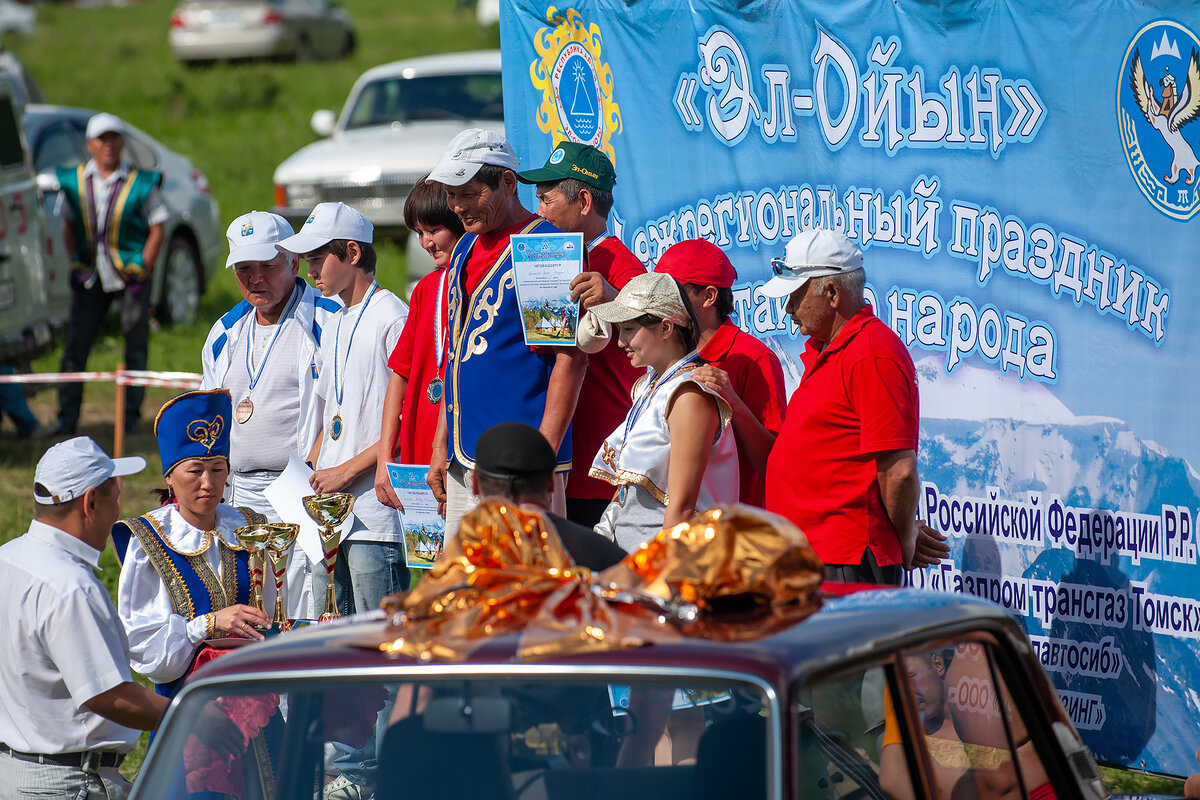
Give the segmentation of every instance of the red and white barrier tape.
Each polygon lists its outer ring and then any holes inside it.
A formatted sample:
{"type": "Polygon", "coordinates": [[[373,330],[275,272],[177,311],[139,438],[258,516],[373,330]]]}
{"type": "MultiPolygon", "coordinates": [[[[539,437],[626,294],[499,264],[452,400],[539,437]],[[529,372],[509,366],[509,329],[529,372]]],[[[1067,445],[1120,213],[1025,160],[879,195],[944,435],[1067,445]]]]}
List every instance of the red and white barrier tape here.
{"type": "Polygon", "coordinates": [[[165,372],[134,370],[125,371],[22,374],[0,374],[0,384],[15,384],[89,382],[115,381],[126,386],[144,386],[189,389],[199,388],[202,376],[194,373],[180,372],[165,372]]]}

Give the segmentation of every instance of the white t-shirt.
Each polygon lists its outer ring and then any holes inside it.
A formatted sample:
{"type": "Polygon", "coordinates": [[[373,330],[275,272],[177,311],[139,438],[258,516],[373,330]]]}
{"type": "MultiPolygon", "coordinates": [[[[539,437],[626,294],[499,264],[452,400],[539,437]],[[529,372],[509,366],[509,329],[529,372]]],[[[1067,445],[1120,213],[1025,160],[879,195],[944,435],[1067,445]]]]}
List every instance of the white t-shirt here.
{"type": "MultiPolygon", "coordinates": [[[[408,314],[406,304],[389,290],[379,289],[369,299],[344,309],[326,325],[322,335],[321,368],[315,390],[324,403],[322,442],[316,468],[323,469],[342,464],[376,443],[381,437],[382,410],[391,373],[386,363],[399,338],[408,314]],[[332,437],[334,416],[340,416],[342,432],[337,440],[332,437]]],[[[397,511],[379,503],[374,490],[374,468],[361,473],[345,490],[356,496],[353,513],[361,524],[346,539],[355,541],[402,542],[403,533],[397,511]]]]}
{"type": "Polygon", "coordinates": [[[234,422],[231,427],[231,468],[235,473],[263,469],[281,471],[287,467],[289,451],[295,444],[291,437],[280,435],[281,431],[292,431],[297,428],[300,412],[300,396],[296,382],[296,364],[303,350],[305,333],[289,318],[269,327],[252,321],[247,323],[245,340],[237,343],[237,352],[233,353],[225,384],[230,391],[234,407],[249,394],[253,405],[253,414],[245,423],[234,422]],[[258,374],[258,379],[253,390],[249,390],[250,374],[258,374]],[[249,369],[247,365],[247,347],[249,347],[249,369]]]}
{"type": "Polygon", "coordinates": [[[26,534],[0,547],[0,664],[0,741],[17,751],[41,754],[53,754],[101,749],[130,752],[140,733],[84,709],[82,704],[131,679],[128,642],[117,612],[95,572],[101,553],[70,534],[34,520],[26,534]]]}

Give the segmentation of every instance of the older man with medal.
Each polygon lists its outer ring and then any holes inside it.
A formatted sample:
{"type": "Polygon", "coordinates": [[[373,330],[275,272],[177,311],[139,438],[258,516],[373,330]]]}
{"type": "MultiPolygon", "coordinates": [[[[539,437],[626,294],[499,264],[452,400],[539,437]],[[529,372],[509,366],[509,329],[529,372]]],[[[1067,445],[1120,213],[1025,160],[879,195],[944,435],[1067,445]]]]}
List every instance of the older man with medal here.
{"type": "MultiPolygon", "coordinates": [[[[308,454],[320,431],[321,423],[315,385],[319,371],[322,331],[342,307],[337,298],[325,298],[298,276],[299,260],[295,254],[278,250],[277,243],[295,234],[285,219],[270,212],[252,211],[236,218],[227,229],[229,252],[225,268],[231,269],[244,299],[214,324],[202,349],[203,389],[229,389],[234,402],[230,457],[232,501],[277,521],[278,515],[263,493],[288,464],[290,450],[308,454]]],[[[288,567],[285,597],[290,618],[316,618],[324,591],[325,568],[310,561],[299,547],[288,567]]]]}

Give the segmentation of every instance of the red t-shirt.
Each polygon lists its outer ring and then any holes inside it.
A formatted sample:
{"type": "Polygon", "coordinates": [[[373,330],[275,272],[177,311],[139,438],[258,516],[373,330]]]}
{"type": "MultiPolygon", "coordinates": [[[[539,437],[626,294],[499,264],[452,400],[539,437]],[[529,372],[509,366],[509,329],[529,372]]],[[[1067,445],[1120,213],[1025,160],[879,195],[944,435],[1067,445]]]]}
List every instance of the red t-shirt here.
{"type": "Polygon", "coordinates": [[[830,344],[819,351],[810,339],[803,354],[804,374],[788,405],[784,423],[768,461],[766,480],[766,509],[786,517],[801,527],[818,556],[828,565],[858,565],[869,545],[879,566],[902,563],[900,544],[882,501],[875,458],[879,452],[918,448],[919,406],[916,372],[910,354],[896,335],[867,307],[853,316],[830,344]]]}
{"type": "MultiPolygon", "coordinates": [[[[426,393],[427,387],[434,378],[444,376],[444,368],[439,370],[436,357],[434,321],[438,290],[442,277],[447,274],[444,269],[438,269],[421,279],[413,289],[409,299],[409,315],[396,346],[387,363],[391,370],[408,381],[402,404],[402,414],[398,437],[399,462],[407,464],[428,464],[432,457],[432,446],[442,405],[430,403],[426,393]]],[[[441,307],[441,330],[445,339],[448,311],[448,285],[444,285],[441,307]]]]}
{"type": "MultiPolygon", "coordinates": [[[[731,386],[757,419],[772,433],[778,434],[782,426],[787,399],[782,367],[780,361],[763,342],[726,320],[698,353],[705,361],[728,373],[731,386]]],[[[736,439],[739,459],[740,485],[739,499],[742,503],[762,507],[765,501],[764,475],[752,466],[741,441],[736,439]]]]}
{"type": "MultiPolygon", "coordinates": [[[[610,499],[613,494],[613,485],[588,476],[592,461],[606,437],[622,424],[631,406],[631,389],[634,382],[644,374],[644,369],[633,367],[614,337],[609,345],[599,353],[590,356],[572,423],[572,454],[573,468],[568,479],[565,496],[576,499],[610,499]]],[[[633,277],[645,272],[645,267],[618,239],[610,236],[594,247],[587,255],[587,270],[599,272],[607,282],[619,290],[633,277]]]]}
{"type": "Polygon", "coordinates": [[[511,236],[518,233],[538,217],[532,215],[510,228],[479,234],[465,263],[464,298],[469,297],[478,286],[508,245],[511,236]]]}

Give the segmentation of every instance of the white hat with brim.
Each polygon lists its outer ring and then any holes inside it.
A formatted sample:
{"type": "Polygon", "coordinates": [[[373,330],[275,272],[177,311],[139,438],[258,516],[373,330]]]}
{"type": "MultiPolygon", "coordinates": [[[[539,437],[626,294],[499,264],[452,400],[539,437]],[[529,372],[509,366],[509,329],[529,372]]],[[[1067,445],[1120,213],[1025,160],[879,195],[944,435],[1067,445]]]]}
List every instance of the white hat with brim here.
{"type": "Polygon", "coordinates": [[[610,323],[626,322],[647,315],[669,320],[677,325],[691,326],[691,318],[682,299],[678,283],[669,275],[651,272],[635,276],[623,287],[613,301],[594,306],[588,311],[600,320],[610,323]]]}
{"type": "Polygon", "coordinates": [[[801,288],[809,279],[847,273],[862,269],[862,253],[849,238],[839,233],[825,229],[812,229],[799,232],[787,245],[784,257],[772,259],[771,266],[774,276],[761,287],[762,295],[773,298],[786,296],[801,288]]]}
{"type": "Polygon", "coordinates": [[[315,251],[335,240],[350,240],[363,243],[373,243],[373,225],[357,210],[341,202],[335,203],[321,203],[316,206],[299,232],[279,242],[277,248],[302,255],[315,251]]]}
{"type": "Polygon", "coordinates": [[[226,263],[226,269],[242,262],[269,262],[279,255],[277,244],[295,235],[294,228],[282,217],[270,212],[251,211],[236,218],[227,229],[226,235],[230,251],[226,263]]]}
{"type": "Polygon", "coordinates": [[[90,437],[80,436],[59,443],[49,448],[39,461],[35,471],[35,502],[44,505],[52,505],[66,502],[82,497],[87,490],[97,488],[110,478],[134,474],[145,468],[147,462],[141,457],[110,458],[90,437]]]}
{"type": "Polygon", "coordinates": [[[480,128],[473,128],[462,131],[451,140],[438,163],[426,179],[426,183],[440,183],[450,186],[461,186],[473,179],[483,165],[491,164],[515,171],[519,168],[519,161],[513,148],[503,136],[493,131],[480,128]]]}
{"type": "Polygon", "coordinates": [[[101,112],[92,116],[87,123],[85,135],[87,139],[98,138],[106,133],[117,133],[123,136],[126,132],[126,127],[120,119],[114,115],[106,112],[101,112]]]}

